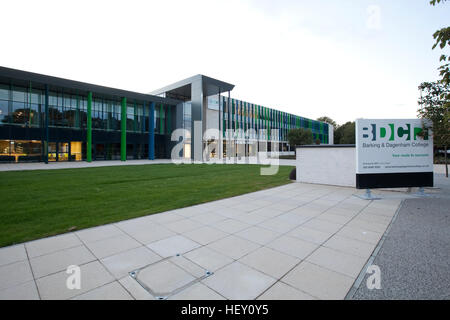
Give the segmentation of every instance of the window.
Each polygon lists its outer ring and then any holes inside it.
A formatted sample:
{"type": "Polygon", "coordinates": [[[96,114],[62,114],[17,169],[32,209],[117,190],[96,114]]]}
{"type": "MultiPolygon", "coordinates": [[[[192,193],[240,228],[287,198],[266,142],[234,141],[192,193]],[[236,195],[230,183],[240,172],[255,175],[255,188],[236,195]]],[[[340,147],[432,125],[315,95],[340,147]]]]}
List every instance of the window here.
{"type": "Polygon", "coordinates": [[[9,87],[8,85],[0,84],[0,100],[9,100],[9,87]]]}
{"type": "Polygon", "coordinates": [[[28,115],[26,112],[25,107],[25,103],[21,102],[13,101],[12,104],[12,123],[20,124],[24,124],[28,119],[28,115]]]}
{"type": "Polygon", "coordinates": [[[0,100],[0,125],[10,122],[9,121],[8,106],[9,102],[5,100],[0,100]]]}
{"type": "Polygon", "coordinates": [[[126,130],[129,131],[135,131],[135,125],[134,116],[135,112],[134,110],[134,106],[130,104],[127,104],[127,116],[126,123],[127,121],[126,130]]]}

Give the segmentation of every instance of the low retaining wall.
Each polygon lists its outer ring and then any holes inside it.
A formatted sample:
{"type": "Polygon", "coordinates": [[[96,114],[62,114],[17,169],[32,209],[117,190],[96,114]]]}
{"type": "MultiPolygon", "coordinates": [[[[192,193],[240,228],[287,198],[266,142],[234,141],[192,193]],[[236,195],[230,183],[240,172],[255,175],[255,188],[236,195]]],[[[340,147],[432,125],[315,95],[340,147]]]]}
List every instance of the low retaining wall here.
{"type": "Polygon", "coordinates": [[[300,146],[296,148],[296,174],[297,182],[355,187],[356,185],[356,158],[354,145],[313,145],[311,146],[300,146]]]}

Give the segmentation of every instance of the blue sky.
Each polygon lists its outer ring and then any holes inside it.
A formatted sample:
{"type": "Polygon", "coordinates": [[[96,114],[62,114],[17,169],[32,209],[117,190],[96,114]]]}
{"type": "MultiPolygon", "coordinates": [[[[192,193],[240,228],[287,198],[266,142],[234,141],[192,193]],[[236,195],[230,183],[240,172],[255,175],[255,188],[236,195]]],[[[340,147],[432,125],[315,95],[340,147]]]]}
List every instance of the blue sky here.
{"type": "Polygon", "coordinates": [[[327,115],[341,123],[358,118],[410,118],[416,116],[418,92],[417,87],[422,81],[437,80],[440,50],[431,50],[433,43],[432,34],[439,28],[450,25],[450,2],[433,7],[425,0],[366,1],[362,0],[271,1],[265,0],[220,0],[110,1],[56,1],[52,0],[32,1],[17,0],[2,3],[2,12],[9,12],[0,21],[2,36],[1,65],[83,81],[142,92],[148,92],[175,81],[200,73],[236,84],[231,96],[244,100],[311,118],[327,115]]]}

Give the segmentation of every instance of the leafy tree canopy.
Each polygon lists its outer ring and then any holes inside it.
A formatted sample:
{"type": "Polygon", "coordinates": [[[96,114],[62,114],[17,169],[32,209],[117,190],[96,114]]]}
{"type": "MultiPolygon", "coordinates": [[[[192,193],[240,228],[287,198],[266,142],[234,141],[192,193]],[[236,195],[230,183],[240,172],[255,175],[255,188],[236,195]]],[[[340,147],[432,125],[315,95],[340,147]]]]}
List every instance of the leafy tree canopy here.
{"type": "Polygon", "coordinates": [[[351,122],[349,121],[342,125],[337,128],[334,132],[334,144],[355,144],[355,122],[351,122]]]}
{"type": "Polygon", "coordinates": [[[310,129],[298,128],[293,128],[295,129],[291,129],[288,133],[288,141],[290,146],[302,145],[306,145],[313,144],[313,140],[314,141],[312,132],[310,129]]]}
{"type": "Polygon", "coordinates": [[[332,125],[336,130],[337,126],[337,123],[332,119],[326,116],[322,116],[322,117],[317,118],[318,121],[325,122],[332,125]]]}
{"type": "Polygon", "coordinates": [[[450,144],[450,85],[439,82],[424,82],[419,87],[421,94],[418,103],[420,107],[418,111],[419,118],[428,119],[431,121],[431,127],[433,131],[433,136],[434,144],[438,147],[448,147],[450,144]]]}
{"type": "Polygon", "coordinates": [[[446,176],[448,177],[447,150],[450,143],[450,85],[440,81],[436,82],[424,82],[419,87],[421,94],[418,103],[420,107],[418,111],[419,118],[430,120],[431,124],[424,123],[424,128],[427,129],[431,127],[433,134],[433,140],[436,147],[444,149],[445,153],[446,176]]]}
{"type": "MultiPolygon", "coordinates": [[[[436,41],[433,46],[434,50],[438,45],[442,49],[450,45],[450,27],[444,27],[434,33],[433,37],[436,41]]],[[[450,85],[450,55],[448,56],[444,54],[440,55],[440,60],[444,64],[439,67],[441,79],[440,81],[445,84],[450,85]]],[[[437,4],[446,2],[448,0],[430,0],[430,4],[434,6],[437,4]]]]}

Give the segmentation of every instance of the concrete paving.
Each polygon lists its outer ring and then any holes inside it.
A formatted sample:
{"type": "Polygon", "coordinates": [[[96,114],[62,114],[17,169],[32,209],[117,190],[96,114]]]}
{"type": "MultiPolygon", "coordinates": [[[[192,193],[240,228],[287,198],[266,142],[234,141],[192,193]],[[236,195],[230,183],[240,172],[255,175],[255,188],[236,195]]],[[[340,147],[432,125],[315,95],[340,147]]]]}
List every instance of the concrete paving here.
{"type": "Polygon", "coordinates": [[[15,171],[38,170],[50,170],[61,169],[80,168],[99,167],[112,166],[135,165],[157,164],[166,163],[172,163],[171,160],[165,159],[159,159],[157,160],[132,160],[122,161],[118,160],[104,161],[94,161],[89,163],[85,161],[67,162],[50,162],[46,164],[42,162],[30,163],[6,163],[0,164],[0,171],[15,171]]]}
{"type": "MultiPolygon", "coordinates": [[[[42,162],[30,163],[4,163],[0,164],[0,172],[5,171],[15,171],[38,170],[52,170],[59,169],[82,168],[114,166],[137,165],[160,164],[167,164],[174,163],[169,159],[165,159],[147,160],[144,159],[140,160],[132,160],[122,161],[118,160],[102,161],[94,161],[89,163],[85,161],[69,162],[50,162],[46,164],[42,162]]],[[[296,166],[295,160],[279,159],[279,165],[288,166],[296,166]]]]}
{"type": "Polygon", "coordinates": [[[441,299],[446,300],[450,298],[450,179],[441,174],[435,174],[435,185],[440,190],[432,190],[429,197],[414,199],[406,199],[400,209],[378,253],[374,259],[373,264],[379,266],[381,273],[381,289],[368,289],[366,282],[369,275],[365,275],[356,292],[349,298],[358,299],[424,299],[428,300],[441,299]]]}
{"type": "Polygon", "coordinates": [[[257,299],[344,299],[386,230],[405,195],[398,192],[376,191],[384,199],[375,201],[363,200],[353,195],[364,192],[351,188],[295,183],[230,198],[56,236],[0,249],[0,299],[257,299]],[[72,265],[80,266],[81,275],[81,289],[68,289],[66,284],[68,277],[67,268],[72,265]]]}

